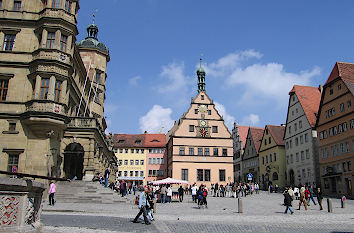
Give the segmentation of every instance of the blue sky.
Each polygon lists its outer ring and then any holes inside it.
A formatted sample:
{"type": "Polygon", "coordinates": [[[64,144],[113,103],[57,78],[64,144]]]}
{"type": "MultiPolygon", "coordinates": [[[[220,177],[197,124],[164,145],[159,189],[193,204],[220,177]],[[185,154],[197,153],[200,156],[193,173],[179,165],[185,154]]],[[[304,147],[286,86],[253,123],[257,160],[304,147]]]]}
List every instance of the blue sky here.
{"type": "Polygon", "coordinates": [[[189,107],[190,99],[196,95],[196,76],[195,71],[199,63],[200,54],[203,54],[203,62],[207,71],[206,80],[206,89],[209,96],[215,101],[228,126],[235,120],[242,125],[264,126],[266,124],[280,125],[286,121],[288,93],[294,84],[318,86],[326,81],[336,61],[354,62],[354,16],[353,12],[354,4],[353,0],[302,0],[294,1],[274,0],[270,1],[258,0],[247,1],[231,0],[216,1],[211,0],[81,0],[78,23],[80,40],[86,36],[86,26],[91,23],[93,9],[98,9],[96,24],[100,27],[99,39],[109,47],[111,60],[108,66],[108,77],[106,87],[105,115],[109,126],[108,130],[114,133],[140,133],[147,130],[150,134],[168,130],[172,125],[189,107]]]}

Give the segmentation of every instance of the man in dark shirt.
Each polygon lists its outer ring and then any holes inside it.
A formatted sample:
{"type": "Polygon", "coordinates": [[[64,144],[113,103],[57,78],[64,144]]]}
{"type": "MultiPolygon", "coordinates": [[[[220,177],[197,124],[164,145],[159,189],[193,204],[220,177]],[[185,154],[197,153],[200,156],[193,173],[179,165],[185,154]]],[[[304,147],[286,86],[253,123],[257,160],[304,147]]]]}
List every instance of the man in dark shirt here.
{"type": "Polygon", "coordinates": [[[184,201],[183,200],[184,190],[181,185],[178,190],[179,198],[180,202],[184,201]]]}

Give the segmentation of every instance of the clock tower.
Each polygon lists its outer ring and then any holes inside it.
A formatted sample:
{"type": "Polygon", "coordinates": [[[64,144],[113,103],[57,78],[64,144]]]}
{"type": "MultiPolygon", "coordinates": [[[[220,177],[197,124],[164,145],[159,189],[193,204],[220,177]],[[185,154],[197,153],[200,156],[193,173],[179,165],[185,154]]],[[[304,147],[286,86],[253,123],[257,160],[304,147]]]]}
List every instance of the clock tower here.
{"type": "Polygon", "coordinates": [[[168,176],[177,179],[186,180],[191,184],[195,183],[200,184],[205,184],[209,187],[213,183],[224,184],[233,182],[233,143],[231,134],[225,125],[223,117],[219,114],[212,99],[207,95],[205,86],[205,79],[206,73],[200,62],[200,66],[196,72],[198,80],[198,93],[195,98],[191,97],[191,102],[189,108],[174,125],[167,135],[167,148],[168,176]]]}

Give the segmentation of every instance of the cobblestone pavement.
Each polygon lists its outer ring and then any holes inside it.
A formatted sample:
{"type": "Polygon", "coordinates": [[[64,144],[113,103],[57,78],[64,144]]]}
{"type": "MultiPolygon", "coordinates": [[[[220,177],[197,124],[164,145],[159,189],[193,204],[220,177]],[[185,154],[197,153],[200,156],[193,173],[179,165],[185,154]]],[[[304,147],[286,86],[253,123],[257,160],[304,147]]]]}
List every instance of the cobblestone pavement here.
{"type": "MultiPolygon", "coordinates": [[[[87,233],[96,232],[102,233],[119,232],[237,232],[341,232],[354,232],[354,200],[348,200],[344,209],[340,208],[340,203],[339,199],[333,199],[334,212],[329,214],[326,210],[327,205],[324,198],[324,210],[320,211],[318,205],[311,205],[308,211],[296,209],[293,215],[283,213],[285,208],[281,205],[284,197],[280,194],[270,194],[263,192],[258,195],[253,195],[242,199],[244,213],[237,213],[237,199],[231,198],[208,198],[208,209],[198,209],[195,203],[192,203],[190,196],[186,196],[184,203],[157,204],[157,212],[154,216],[156,220],[151,225],[135,224],[131,222],[139,210],[133,203],[134,196],[130,196],[126,201],[115,204],[91,204],[79,203],[75,204],[65,203],[57,203],[54,207],[44,204],[44,209],[41,218],[43,225],[43,232],[65,232],[83,232],[87,233]]],[[[293,205],[295,210],[299,201],[294,201],[293,205]]]]}

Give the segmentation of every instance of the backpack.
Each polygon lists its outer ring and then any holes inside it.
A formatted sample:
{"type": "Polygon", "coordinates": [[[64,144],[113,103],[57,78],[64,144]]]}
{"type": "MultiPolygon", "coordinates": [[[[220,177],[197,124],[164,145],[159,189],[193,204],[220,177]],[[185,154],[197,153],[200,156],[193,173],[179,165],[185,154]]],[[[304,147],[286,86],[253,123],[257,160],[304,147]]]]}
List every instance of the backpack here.
{"type": "Polygon", "coordinates": [[[205,189],[203,192],[203,196],[206,197],[207,195],[207,191],[205,189]]]}

